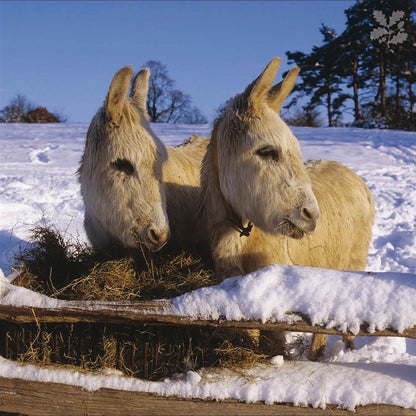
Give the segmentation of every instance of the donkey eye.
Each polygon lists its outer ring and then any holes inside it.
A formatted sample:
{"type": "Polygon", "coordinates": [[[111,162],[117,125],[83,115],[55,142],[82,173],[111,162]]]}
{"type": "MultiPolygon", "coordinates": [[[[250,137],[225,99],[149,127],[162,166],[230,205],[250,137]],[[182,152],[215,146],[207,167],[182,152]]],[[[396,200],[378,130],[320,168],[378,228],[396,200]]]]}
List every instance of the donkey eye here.
{"type": "Polygon", "coordinates": [[[279,154],[277,150],[271,147],[267,146],[257,150],[255,153],[259,156],[266,159],[271,159],[276,162],[279,160],[279,154]]]}
{"type": "Polygon", "coordinates": [[[110,164],[117,170],[123,172],[127,175],[130,176],[134,174],[135,170],[131,162],[125,159],[118,159],[110,164]]]}

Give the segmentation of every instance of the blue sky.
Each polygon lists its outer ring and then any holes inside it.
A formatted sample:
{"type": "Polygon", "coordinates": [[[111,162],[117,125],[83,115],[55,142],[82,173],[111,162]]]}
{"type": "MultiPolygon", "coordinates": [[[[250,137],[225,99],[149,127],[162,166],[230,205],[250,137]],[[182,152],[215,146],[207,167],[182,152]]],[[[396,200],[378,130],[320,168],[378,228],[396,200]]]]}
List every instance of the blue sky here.
{"type": "Polygon", "coordinates": [[[354,4],[354,1],[336,1],[0,1],[0,109],[19,93],[25,95],[35,104],[65,114],[70,122],[88,122],[102,104],[114,73],[123,66],[130,65],[137,71],[150,59],[159,60],[168,67],[169,74],[178,88],[192,97],[194,103],[211,121],[218,106],[240,91],[259,74],[271,58],[278,56],[284,59],[276,81],[281,80],[281,75],[288,67],[285,52],[298,50],[309,53],[312,46],[321,44],[320,24],[324,23],[341,33],[345,27],[344,10],[354,4]]]}

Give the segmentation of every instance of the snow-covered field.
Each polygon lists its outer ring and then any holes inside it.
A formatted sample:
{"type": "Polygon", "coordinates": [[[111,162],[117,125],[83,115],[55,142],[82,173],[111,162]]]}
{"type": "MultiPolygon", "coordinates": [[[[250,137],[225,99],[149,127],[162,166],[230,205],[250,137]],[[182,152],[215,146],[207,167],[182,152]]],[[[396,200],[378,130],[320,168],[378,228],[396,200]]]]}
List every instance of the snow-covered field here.
{"type": "MultiPolygon", "coordinates": [[[[358,173],[370,187],[376,203],[376,215],[367,267],[367,271],[378,272],[367,277],[358,273],[327,272],[314,269],[273,266],[235,281],[228,281],[216,288],[206,289],[175,301],[179,312],[208,316],[223,315],[263,320],[278,319],[289,309],[307,313],[315,323],[327,322],[332,326],[356,330],[363,321],[370,322],[370,328],[379,329],[389,326],[400,330],[416,324],[416,183],[416,133],[396,131],[343,128],[292,128],[299,140],[304,159],[330,159],[340,161],[358,173]]],[[[345,351],[338,337],[331,337],[324,363],[314,363],[307,361],[283,363],[277,357],[269,366],[236,372],[225,370],[189,372],[182,377],[155,383],[131,379],[116,375],[87,375],[69,371],[46,369],[20,365],[0,358],[0,375],[77,384],[93,390],[103,386],[199,398],[233,398],[247,401],[292,402],[298,405],[324,406],[328,402],[349,409],[368,403],[387,403],[416,409],[416,341],[403,338],[382,338],[362,337],[356,340],[357,351],[345,351]]],[[[9,274],[14,251],[28,239],[28,230],[44,218],[70,234],[85,239],[83,227],[83,208],[76,172],[82,154],[87,124],[60,124],[42,125],[0,124],[0,199],[0,270],[0,300],[11,299],[16,303],[29,301],[23,292],[14,292],[1,276],[9,274]]],[[[152,128],[167,145],[176,145],[193,134],[209,136],[210,126],[163,125],[157,124],[152,128]]]]}

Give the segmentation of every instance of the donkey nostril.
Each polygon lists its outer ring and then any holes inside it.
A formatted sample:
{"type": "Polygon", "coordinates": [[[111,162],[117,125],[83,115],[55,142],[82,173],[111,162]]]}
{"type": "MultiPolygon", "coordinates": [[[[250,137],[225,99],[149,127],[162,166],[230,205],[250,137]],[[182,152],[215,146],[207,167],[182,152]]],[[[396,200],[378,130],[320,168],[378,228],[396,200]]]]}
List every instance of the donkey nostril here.
{"type": "Polygon", "coordinates": [[[165,230],[164,229],[158,230],[157,228],[155,229],[149,229],[147,236],[148,236],[148,248],[152,251],[157,251],[161,249],[167,242],[169,238],[169,229],[165,230]]]}
{"type": "Polygon", "coordinates": [[[159,242],[160,238],[158,234],[152,229],[149,232],[149,236],[151,240],[151,241],[156,243],[159,242]]]}
{"type": "Polygon", "coordinates": [[[313,218],[311,214],[310,213],[307,208],[303,208],[302,212],[303,216],[307,218],[307,219],[311,219],[313,218]]]}

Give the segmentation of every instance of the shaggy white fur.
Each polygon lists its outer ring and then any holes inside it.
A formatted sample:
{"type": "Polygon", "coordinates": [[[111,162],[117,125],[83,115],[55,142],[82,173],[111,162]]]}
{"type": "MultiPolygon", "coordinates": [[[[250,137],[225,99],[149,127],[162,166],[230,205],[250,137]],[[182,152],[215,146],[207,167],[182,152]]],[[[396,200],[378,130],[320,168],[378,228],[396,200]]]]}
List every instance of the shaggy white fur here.
{"type": "Polygon", "coordinates": [[[178,245],[198,243],[200,237],[198,231],[196,216],[196,203],[200,188],[200,167],[209,139],[197,139],[186,145],[175,148],[166,147],[154,133],[149,125],[146,104],[150,71],[146,68],[139,71],[132,84],[130,96],[126,98],[132,73],[132,67],[124,67],[115,74],[103,107],[99,109],[89,126],[85,148],[79,171],[82,194],[86,208],[84,225],[89,239],[94,246],[100,248],[107,247],[117,243],[127,247],[136,247],[140,244],[144,244],[151,250],[156,251],[163,247],[172,231],[173,243],[178,245]]]}
{"type": "Polygon", "coordinates": [[[354,172],[339,163],[325,160],[304,166],[298,142],[278,113],[283,102],[294,86],[298,70],[291,70],[285,80],[275,86],[271,87],[281,59],[275,58],[255,81],[243,92],[229,102],[222,116],[215,121],[211,142],[216,141],[220,190],[216,181],[212,153],[208,151],[203,161],[202,176],[202,190],[199,204],[203,223],[218,273],[225,277],[247,274],[273,263],[291,264],[334,269],[361,270],[365,268],[374,215],[374,203],[368,187],[354,172]],[[221,192],[244,222],[252,222],[254,227],[250,237],[240,237],[228,219],[221,192]]]}

